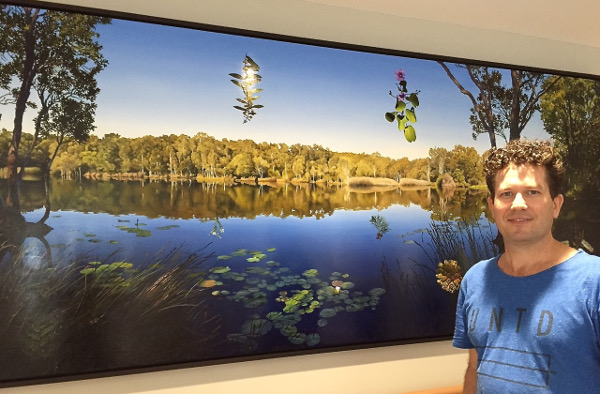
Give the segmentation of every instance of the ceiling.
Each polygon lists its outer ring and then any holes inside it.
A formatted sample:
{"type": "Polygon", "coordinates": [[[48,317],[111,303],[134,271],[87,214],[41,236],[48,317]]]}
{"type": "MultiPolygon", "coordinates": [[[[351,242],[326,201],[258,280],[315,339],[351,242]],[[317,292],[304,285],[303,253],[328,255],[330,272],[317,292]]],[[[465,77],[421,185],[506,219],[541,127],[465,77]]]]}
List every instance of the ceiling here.
{"type": "Polygon", "coordinates": [[[436,0],[403,2],[396,0],[303,0],[306,2],[398,16],[404,18],[432,21],[458,25],[466,27],[511,33],[535,37],[541,37],[559,41],[573,43],[600,48],[600,0],[504,0],[492,2],[481,0],[436,0]]]}

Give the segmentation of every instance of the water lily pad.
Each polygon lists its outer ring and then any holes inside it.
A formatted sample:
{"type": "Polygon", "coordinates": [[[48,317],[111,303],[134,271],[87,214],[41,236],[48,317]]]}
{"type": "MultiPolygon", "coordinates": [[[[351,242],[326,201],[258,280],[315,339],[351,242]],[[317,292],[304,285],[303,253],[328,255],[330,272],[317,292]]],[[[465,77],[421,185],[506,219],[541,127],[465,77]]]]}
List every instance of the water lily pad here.
{"type": "Polygon", "coordinates": [[[271,312],[266,315],[266,317],[270,320],[277,320],[282,319],[284,315],[280,312],[271,312]]]}
{"type": "Polygon", "coordinates": [[[222,274],[230,271],[230,267],[226,266],[227,267],[214,267],[209,270],[212,273],[218,274],[222,274]]]}
{"type": "Polygon", "coordinates": [[[136,231],[136,236],[139,237],[150,237],[152,235],[151,232],[152,231],[138,229],[137,233],[136,231]]]}
{"type": "Polygon", "coordinates": [[[252,319],[245,321],[242,327],[242,334],[249,336],[259,336],[264,335],[269,332],[273,328],[272,323],[265,319],[252,319]]]}
{"type": "Polygon", "coordinates": [[[281,264],[275,261],[274,261],[271,260],[266,262],[266,265],[270,267],[276,267],[280,265],[281,264]]]}
{"type": "Polygon", "coordinates": [[[306,338],[306,344],[309,346],[314,346],[318,344],[319,344],[321,339],[319,334],[313,333],[315,334],[309,334],[306,338]]]}
{"type": "Polygon", "coordinates": [[[352,304],[347,306],[346,309],[347,312],[357,312],[365,308],[363,307],[365,306],[358,304],[354,304],[354,303],[352,304]]]}
{"type": "Polygon", "coordinates": [[[295,335],[298,331],[296,326],[292,324],[288,324],[283,326],[279,329],[281,334],[287,337],[287,336],[291,336],[295,335]]]}
{"type": "Polygon", "coordinates": [[[256,257],[252,257],[250,258],[246,258],[247,262],[256,263],[260,261],[260,258],[256,257]]]}
{"type": "Polygon", "coordinates": [[[145,230],[135,227],[117,226],[120,230],[135,234],[139,237],[147,237],[151,236],[151,231],[147,230],[145,230]]]}
{"type": "Polygon", "coordinates": [[[417,243],[413,240],[404,240],[404,243],[407,244],[415,244],[417,243]]]}
{"type": "Polygon", "coordinates": [[[239,249],[231,254],[234,256],[245,256],[247,253],[247,249],[239,249]]]}
{"type": "Polygon", "coordinates": [[[219,260],[227,260],[232,258],[232,256],[228,255],[221,255],[216,258],[219,260]]]}
{"type": "Polygon", "coordinates": [[[325,327],[328,323],[329,322],[325,319],[319,319],[317,322],[318,327],[325,327]]]}
{"type": "Polygon", "coordinates": [[[177,228],[180,226],[178,225],[169,225],[165,226],[157,227],[156,230],[168,230],[173,228],[177,228]]]}
{"type": "Polygon", "coordinates": [[[244,307],[251,309],[256,308],[263,305],[267,302],[266,294],[261,292],[254,292],[251,297],[247,297],[243,299],[244,307]]]}
{"type": "Polygon", "coordinates": [[[336,309],[330,308],[326,308],[322,310],[321,311],[319,315],[321,316],[319,317],[326,318],[330,318],[336,315],[337,313],[336,309]]]}
{"type": "Polygon", "coordinates": [[[266,251],[268,252],[272,252],[276,251],[276,248],[267,248],[266,251]]]}
{"type": "Polygon", "coordinates": [[[306,340],[306,334],[301,333],[297,333],[291,336],[288,336],[288,341],[292,343],[293,344],[298,344],[296,345],[303,344],[306,340]]]}
{"type": "Polygon", "coordinates": [[[318,275],[318,270],[314,269],[311,269],[304,271],[303,274],[301,274],[307,277],[314,277],[318,275]]]}
{"type": "Polygon", "coordinates": [[[369,291],[369,295],[375,297],[379,297],[385,293],[385,290],[381,288],[374,288],[369,291]]]}
{"type": "Polygon", "coordinates": [[[108,270],[109,269],[109,265],[107,264],[102,264],[96,268],[96,273],[99,274],[104,272],[108,270]]]}
{"type": "Polygon", "coordinates": [[[88,275],[93,273],[97,270],[94,268],[89,267],[81,270],[80,273],[84,275],[88,275]]]}
{"type": "Polygon", "coordinates": [[[247,273],[255,274],[264,275],[268,274],[270,272],[269,270],[262,267],[250,267],[246,268],[246,270],[247,273]]]}
{"type": "Polygon", "coordinates": [[[115,262],[110,264],[109,268],[110,270],[121,269],[129,269],[133,267],[133,264],[126,262],[122,262],[124,261],[120,262],[115,262]]]}
{"type": "Polygon", "coordinates": [[[199,283],[200,288],[201,287],[210,288],[215,286],[217,282],[215,280],[209,279],[208,280],[204,280],[199,283]]]}

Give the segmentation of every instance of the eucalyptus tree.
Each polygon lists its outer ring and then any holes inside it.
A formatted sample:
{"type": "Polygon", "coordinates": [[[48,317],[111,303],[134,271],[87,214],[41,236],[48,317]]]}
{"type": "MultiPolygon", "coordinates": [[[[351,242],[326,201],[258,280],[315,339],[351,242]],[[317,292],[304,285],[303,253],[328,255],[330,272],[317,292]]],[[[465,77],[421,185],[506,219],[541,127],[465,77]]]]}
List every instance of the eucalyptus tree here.
{"type": "Polygon", "coordinates": [[[600,180],[597,174],[600,172],[600,81],[578,78],[564,77],[556,82],[549,80],[545,83],[554,87],[541,99],[541,117],[546,130],[554,139],[556,146],[564,152],[563,156],[568,167],[567,176],[570,184],[580,189],[588,188],[596,192],[600,190],[600,180]]]}
{"type": "Polygon", "coordinates": [[[509,135],[508,140],[519,139],[523,130],[535,112],[539,110],[539,101],[542,96],[556,81],[548,84],[543,84],[550,76],[542,73],[513,69],[509,70],[510,81],[505,84],[503,79],[507,74],[498,69],[485,66],[465,65],[456,65],[466,70],[470,84],[474,84],[473,92],[465,87],[444,62],[438,61],[449,77],[462,94],[466,95],[472,103],[470,122],[473,128],[473,140],[481,134],[487,134],[492,148],[497,146],[496,137],[499,136],[507,141],[506,133],[508,129],[509,135]]]}
{"type": "MultiPolygon", "coordinates": [[[[11,144],[8,150],[7,162],[10,184],[16,182],[23,171],[17,171],[20,165],[23,169],[24,164],[19,156],[19,150],[22,138],[24,116],[27,108],[34,108],[38,106],[35,102],[30,100],[32,90],[36,90],[39,102],[39,111],[36,119],[37,125],[35,132],[40,134],[45,125],[45,133],[60,132],[53,127],[50,119],[54,118],[54,127],[64,123],[64,118],[70,116],[72,120],[84,119],[75,127],[69,130],[59,130],[63,135],[81,139],[93,129],[89,120],[93,117],[95,109],[94,101],[99,91],[95,79],[97,75],[108,63],[101,53],[96,24],[109,24],[111,19],[80,14],[68,14],[63,12],[26,7],[2,5],[0,10],[0,87],[3,91],[1,103],[14,105],[15,110],[11,144]],[[77,119],[72,110],[83,117],[77,119]]],[[[33,144],[37,143],[39,135],[35,135],[33,144]]],[[[9,199],[16,197],[9,194],[9,199]]]]}

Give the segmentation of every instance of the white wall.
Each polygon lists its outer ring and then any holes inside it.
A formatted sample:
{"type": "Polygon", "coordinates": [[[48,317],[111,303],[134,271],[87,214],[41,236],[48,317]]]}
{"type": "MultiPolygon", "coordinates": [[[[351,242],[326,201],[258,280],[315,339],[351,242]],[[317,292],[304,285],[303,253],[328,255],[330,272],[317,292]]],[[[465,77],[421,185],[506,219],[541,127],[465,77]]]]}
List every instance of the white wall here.
{"type": "MultiPolygon", "coordinates": [[[[407,18],[382,13],[324,4],[328,2],[293,0],[156,0],[133,1],[118,0],[54,0],[60,3],[101,8],[273,33],[415,52],[600,75],[600,48],[536,36],[511,33],[516,30],[508,27],[502,30],[502,20],[489,21],[496,31],[459,25],[455,20],[444,20],[444,8],[459,0],[431,1],[431,14],[407,18]]],[[[396,393],[461,383],[466,361],[466,353],[452,349],[448,341],[281,358],[160,372],[0,390],[0,393],[83,393],[87,394],[164,393],[184,394],[191,393],[310,393],[341,392],[346,394],[361,393],[396,393]]],[[[577,0],[568,7],[585,7],[585,0],[577,0]]],[[[410,3],[397,1],[398,6],[408,7],[410,3]]],[[[465,8],[464,15],[477,19],[465,8]]],[[[588,18],[594,18],[595,13],[590,13],[588,18]]],[[[555,28],[549,24],[548,32],[555,28]]]]}

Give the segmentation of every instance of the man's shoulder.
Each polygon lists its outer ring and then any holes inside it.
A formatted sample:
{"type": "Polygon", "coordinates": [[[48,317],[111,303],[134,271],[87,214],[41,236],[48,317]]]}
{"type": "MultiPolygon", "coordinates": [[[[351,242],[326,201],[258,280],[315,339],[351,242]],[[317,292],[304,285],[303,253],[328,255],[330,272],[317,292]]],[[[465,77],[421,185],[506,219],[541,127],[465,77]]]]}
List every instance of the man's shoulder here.
{"type": "Polygon", "coordinates": [[[600,257],[595,255],[590,254],[580,249],[570,260],[574,263],[571,266],[585,271],[596,275],[600,275],[600,257]]]}
{"type": "Polygon", "coordinates": [[[494,268],[497,264],[498,256],[496,256],[489,259],[482,260],[470,267],[464,276],[465,279],[471,278],[475,278],[483,276],[485,272],[489,271],[489,270],[494,268]]]}

